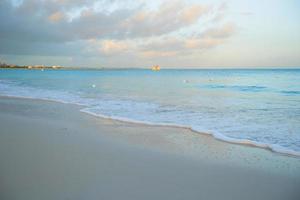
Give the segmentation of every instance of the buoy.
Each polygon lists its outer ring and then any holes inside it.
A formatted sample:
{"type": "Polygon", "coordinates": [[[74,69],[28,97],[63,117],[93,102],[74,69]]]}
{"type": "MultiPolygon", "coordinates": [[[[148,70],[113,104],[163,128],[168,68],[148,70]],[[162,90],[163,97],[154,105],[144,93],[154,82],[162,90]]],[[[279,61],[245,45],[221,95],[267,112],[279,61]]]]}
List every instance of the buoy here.
{"type": "Polygon", "coordinates": [[[94,88],[97,86],[94,84],[91,86],[94,88]]]}

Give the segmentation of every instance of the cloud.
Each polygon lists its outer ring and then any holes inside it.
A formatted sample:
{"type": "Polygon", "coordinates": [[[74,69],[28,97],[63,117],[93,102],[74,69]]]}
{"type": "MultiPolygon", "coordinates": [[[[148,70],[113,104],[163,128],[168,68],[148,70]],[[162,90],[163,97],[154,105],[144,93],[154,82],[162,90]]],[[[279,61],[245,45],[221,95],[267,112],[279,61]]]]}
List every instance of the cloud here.
{"type": "Polygon", "coordinates": [[[142,52],[142,56],[151,57],[159,56],[161,57],[179,55],[183,56],[189,54],[199,51],[207,50],[218,46],[222,44],[235,33],[236,27],[232,24],[225,24],[221,26],[208,29],[196,36],[182,37],[162,38],[155,40],[150,41],[150,42],[145,44],[138,50],[142,52]]]}
{"type": "Polygon", "coordinates": [[[100,50],[100,51],[105,54],[114,54],[126,51],[128,49],[128,45],[125,42],[121,41],[108,40],[104,40],[103,42],[102,40],[100,47],[101,45],[100,50]]]}
{"type": "Polygon", "coordinates": [[[149,50],[151,51],[147,51],[141,52],[142,57],[148,58],[161,57],[172,57],[178,55],[178,52],[174,51],[155,51],[149,50]]]}
{"type": "Polygon", "coordinates": [[[175,1],[171,3],[167,1],[161,4],[157,10],[143,10],[139,11],[132,16],[125,20],[122,24],[121,28],[125,30],[127,36],[136,37],[157,36],[173,32],[189,26],[192,24],[197,22],[200,18],[203,15],[209,11],[209,8],[206,6],[196,4],[192,5],[187,5],[180,1],[175,1]]]}
{"type": "Polygon", "coordinates": [[[196,4],[189,5],[181,1],[172,1],[172,3],[165,1],[156,8],[148,11],[148,7],[138,4],[130,8],[126,8],[118,7],[112,10],[99,9],[95,9],[95,2],[101,3],[105,5],[111,5],[106,1],[88,1],[78,0],[74,1],[64,0],[51,0],[47,1],[25,0],[18,6],[14,6],[7,0],[3,1],[5,6],[1,5],[0,11],[5,13],[6,17],[1,19],[0,23],[6,23],[5,28],[14,31],[15,35],[11,35],[7,33],[6,37],[17,41],[22,36],[35,38],[44,39],[44,41],[66,41],[88,39],[96,38],[99,39],[118,39],[154,36],[158,36],[171,33],[179,30],[197,22],[209,9],[207,6],[196,4]],[[77,17],[70,17],[76,13],[77,11],[77,17]],[[36,37],[37,35],[45,37],[36,37]]]}
{"type": "Polygon", "coordinates": [[[58,22],[64,19],[65,17],[64,13],[63,13],[59,11],[58,11],[56,12],[55,12],[48,17],[48,19],[52,22],[58,22]]]}
{"type": "Polygon", "coordinates": [[[134,1],[108,0],[49,0],[45,1],[33,0],[24,0],[17,5],[8,0],[1,0],[0,5],[0,54],[27,55],[89,57],[110,59],[115,55],[127,57],[140,59],[147,58],[183,56],[211,49],[222,44],[236,32],[236,28],[233,23],[229,24],[223,22],[227,4],[216,5],[196,3],[191,3],[184,0],[163,0],[156,4],[145,0],[134,1]],[[217,23],[212,20],[209,24],[203,25],[211,16],[220,16],[217,23]]]}
{"type": "Polygon", "coordinates": [[[213,17],[211,20],[211,21],[215,23],[222,22],[226,16],[227,11],[228,7],[228,4],[225,2],[224,2],[219,5],[214,7],[213,17]]]}
{"type": "MultiPolygon", "coordinates": [[[[133,45],[137,42],[133,42],[126,46],[132,49],[138,55],[143,58],[161,58],[166,57],[164,58],[172,57],[176,56],[176,58],[189,56],[189,55],[202,52],[207,51],[223,44],[236,32],[228,30],[229,25],[225,24],[225,25],[212,29],[208,32],[206,32],[197,36],[183,37],[165,37],[153,39],[143,43],[139,45],[133,45]]],[[[123,53],[128,53],[124,51],[123,53]]]]}
{"type": "Polygon", "coordinates": [[[206,30],[202,33],[201,34],[202,37],[207,38],[226,38],[230,36],[235,32],[236,28],[233,24],[229,23],[222,26],[223,27],[211,28],[206,30]]]}

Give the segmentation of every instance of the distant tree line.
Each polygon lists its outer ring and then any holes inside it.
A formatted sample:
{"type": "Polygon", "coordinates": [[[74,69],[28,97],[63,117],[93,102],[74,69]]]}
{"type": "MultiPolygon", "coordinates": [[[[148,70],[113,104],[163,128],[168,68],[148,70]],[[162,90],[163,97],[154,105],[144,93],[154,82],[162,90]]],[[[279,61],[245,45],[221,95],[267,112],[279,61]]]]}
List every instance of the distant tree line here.
{"type": "Polygon", "coordinates": [[[4,62],[0,62],[0,68],[27,68],[27,66],[22,66],[10,64],[8,64],[4,62]]]}
{"type": "Polygon", "coordinates": [[[4,62],[1,62],[0,60],[0,68],[19,68],[34,69],[59,69],[63,67],[59,66],[52,66],[36,65],[32,66],[30,65],[26,66],[28,65],[18,65],[8,64],[4,62]]]}

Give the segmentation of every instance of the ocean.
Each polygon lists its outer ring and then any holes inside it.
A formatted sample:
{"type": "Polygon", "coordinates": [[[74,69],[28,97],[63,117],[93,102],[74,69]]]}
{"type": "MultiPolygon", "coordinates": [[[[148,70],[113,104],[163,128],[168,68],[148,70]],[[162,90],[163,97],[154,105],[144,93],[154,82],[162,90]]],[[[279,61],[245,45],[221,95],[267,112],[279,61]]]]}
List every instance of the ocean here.
{"type": "Polygon", "coordinates": [[[249,144],[270,149],[277,152],[293,155],[300,156],[300,69],[203,69],[191,70],[175,69],[156,71],[141,69],[107,70],[76,69],[68,70],[52,70],[0,69],[0,96],[9,96],[52,100],[60,102],[76,104],[85,106],[81,111],[97,116],[140,123],[186,127],[200,133],[210,134],[217,139],[233,143],[249,144]]]}

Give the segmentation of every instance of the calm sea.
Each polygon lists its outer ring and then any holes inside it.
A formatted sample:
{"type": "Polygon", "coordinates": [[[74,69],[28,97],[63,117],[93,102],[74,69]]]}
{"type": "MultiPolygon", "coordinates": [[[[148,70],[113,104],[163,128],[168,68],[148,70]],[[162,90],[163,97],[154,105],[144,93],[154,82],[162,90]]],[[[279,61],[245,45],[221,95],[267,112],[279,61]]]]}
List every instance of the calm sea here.
{"type": "Polygon", "coordinates": [[[250,143],[258,146],[267,147],[279,152],[300,155],[300,70],[296,69],[240,70],[223,69],[205,70],[163,70],[156,72],[148,70],[29,70],[0,69],[0,95],[46,99],[82,105],[86,106],[82,111],[95,115],[130,121],[155,124],[165,124],[189,127],[196,131],[211,134],[215,137],[222,140],[239,143],[250,143]]]}

